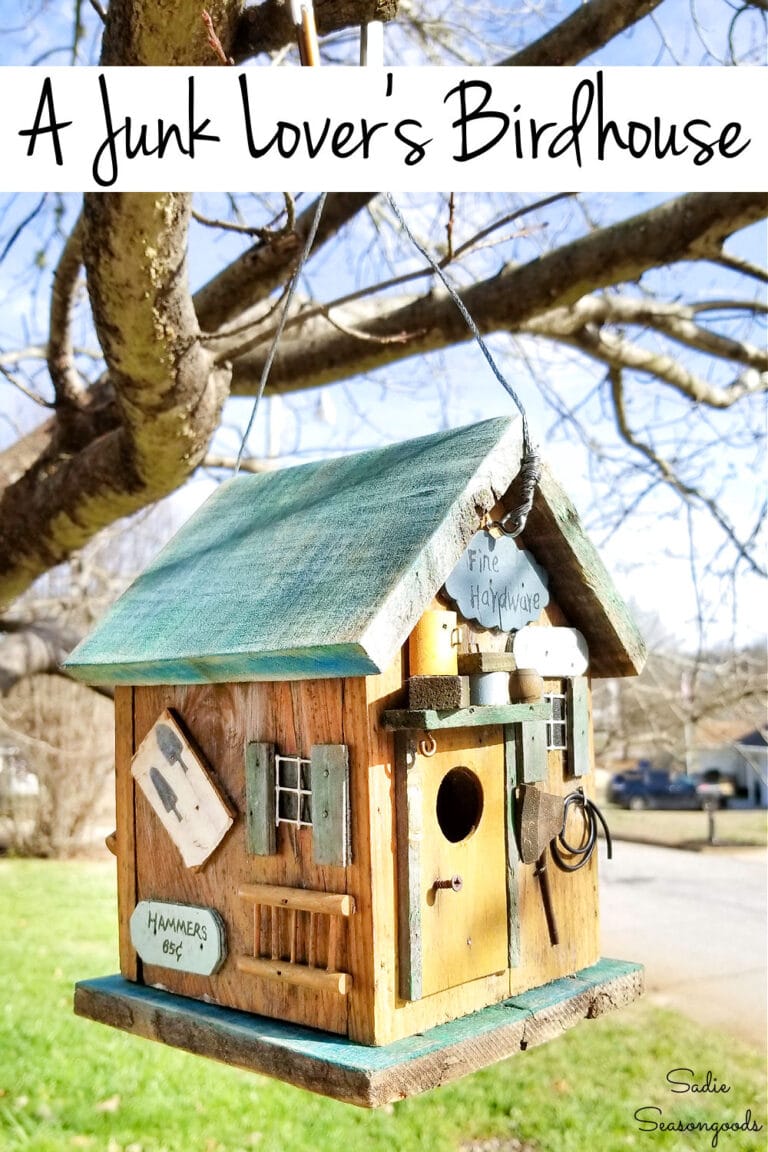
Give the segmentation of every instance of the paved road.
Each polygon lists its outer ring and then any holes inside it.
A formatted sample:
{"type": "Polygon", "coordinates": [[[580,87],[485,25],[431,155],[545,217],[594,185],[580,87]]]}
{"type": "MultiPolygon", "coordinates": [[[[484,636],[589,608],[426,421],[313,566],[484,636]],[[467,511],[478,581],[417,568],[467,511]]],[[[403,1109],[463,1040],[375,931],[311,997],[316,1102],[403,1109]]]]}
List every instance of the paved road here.
{"type": "Polygon", "coordinates": [[[602,955],[639,961],[646,966],[646,987],[649,996],[657,1003],[679,1009],[700,1022],[737,1036],[766,1051],[768,983],[768,899],[765,852],[695,853],[618,841],[614,846],[614,860],[607,861],[602,850],[600,863],[601,885],[602,955]]]}

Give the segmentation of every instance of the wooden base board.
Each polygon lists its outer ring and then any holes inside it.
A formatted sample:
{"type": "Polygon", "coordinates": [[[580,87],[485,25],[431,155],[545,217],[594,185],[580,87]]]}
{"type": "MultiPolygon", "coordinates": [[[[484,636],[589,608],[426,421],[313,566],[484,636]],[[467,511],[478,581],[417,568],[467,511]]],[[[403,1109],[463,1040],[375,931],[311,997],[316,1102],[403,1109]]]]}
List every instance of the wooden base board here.
{"type": "Polygon", "coordinates": [[[328,1033],[187,999],[113,976],[77,983],[75,990],[75,1012],[81,1016],[200,1055],[293,1083],[299,1087],[370,1109],[437,1087],[556,1037],[582,1019],[594,1018],[632,1002],[643,993],[643,967],[631,962],[603,959],[572,977],[563,978],[467,1016],[380,1048],[363,1046],[328,1033]]]}

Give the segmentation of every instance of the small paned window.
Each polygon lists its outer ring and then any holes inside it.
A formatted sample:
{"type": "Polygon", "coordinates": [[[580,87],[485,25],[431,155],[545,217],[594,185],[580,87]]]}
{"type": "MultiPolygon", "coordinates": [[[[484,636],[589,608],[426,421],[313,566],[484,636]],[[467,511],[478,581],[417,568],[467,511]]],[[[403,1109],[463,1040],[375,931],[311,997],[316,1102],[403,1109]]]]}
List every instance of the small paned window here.
{"type": "Polygon", "coordinates": [[[282,756],[278,754],[275,758],[275,825],[287,824],[299,827],[312,827],[312,797],[310,771],[310,760],[296,756],[282,756]]]}
{"type": "Polygon", "coordinates": [[[547,749],[562,751],[567,749],[567,729],[566,706],[566,695],[558,693],[546,693],[543,697],[544,701],[550,704],[551,710],[551,717],[546,723],[547,743],[547,749]]]}

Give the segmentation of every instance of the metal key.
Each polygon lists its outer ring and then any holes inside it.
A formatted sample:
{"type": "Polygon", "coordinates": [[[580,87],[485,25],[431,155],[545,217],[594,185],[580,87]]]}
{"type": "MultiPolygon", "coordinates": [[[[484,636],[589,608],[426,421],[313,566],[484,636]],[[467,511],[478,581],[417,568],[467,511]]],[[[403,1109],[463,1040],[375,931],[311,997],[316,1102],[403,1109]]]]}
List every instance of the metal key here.
{"type": "Polygon", "coordinates": [[[541,894],[551,945],[555,946],[559,944],[559,936],[553,909],[546,865],[546,848],[537,861],[534,872],[539,881],[541,894]]]}

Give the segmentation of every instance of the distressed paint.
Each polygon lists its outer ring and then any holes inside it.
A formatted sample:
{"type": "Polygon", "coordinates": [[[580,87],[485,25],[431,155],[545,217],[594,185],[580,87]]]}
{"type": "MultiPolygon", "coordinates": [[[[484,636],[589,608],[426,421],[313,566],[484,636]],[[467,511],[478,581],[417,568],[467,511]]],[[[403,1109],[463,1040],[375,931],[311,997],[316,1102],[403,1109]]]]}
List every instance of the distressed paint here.
{"type": "Polygon", "coordinates": [[[346,867],[351,861],[349,755],[346,745],[313,745],[310,754],[310,770],[312,801],[312,850],[314,863],[346,867]]]}
{"type": "Polygon", "coordinates": [[[566,715],[568,752],[567,756],[569,771],[577,778],[589,773],[591,765],[589,735],[589,687],[586,677],[576,677],[568,682],[566,715]]]}
{"type": "Polygon", "coordinates": [[[518,784],[538,783],[547,779],[548,767],[546,729],[546,723],[542,719],[521,724],[518,733],[519,748],[518,765],[518,784]]]}
{"type": "Polygon", "coordinates": [[[252,855],[267,856],[274,855],[276,851],[275,781],[275,745],[270,743],[250,742],[246,745],[245,764],[246,810],[246,851],[252,855]]]}
{"type": "Polygon", "coordinates": [[[79,677],[106,683],[117,676],[155,675],[155,682],[177,681],[226,680],[266,673],[270,679],[371,674],[386,667],[457,561],[484,511],[491,508],[515,476],[519,465],[519,421],[496,419],[376,450],[258,475],[240,476],[220,486],[112,608],[100,626],[71,655],[67,666],[79,677]],[[328,669],[325,653],[339,647],[357,660],[328,669]],[[309,653],[316,661],[315,667],[296,668],[295,659],[309,653]]]}
{"type": "Polygon", "coordinates": [[[118,976],[80,982],[75,989],[75,1013],[151,1039],[161,1038],[178,1048],[238,1065],[362,1107],[375,1107],[423,1091],[541,1043],[583,1019],[597,1016],[635,1000],[643,991],[643,969],[639,964],[603,959],[571,976],[382,1047],[367,1047],[329,1033],[195,1001],[131,983],[118,976]]]}
{"type": "MultiPolygon", "coordinates": [[[[117,602],[101,623],[71,655],[65,666],[74,677],[94,683],[154,684],[273,680],[372,675],[385,668],[457,564],[485,514],[508,489],[517,472],[520,455],[519,421],[497,419],[360,454],[232,480],[223,484],[117,602]]],[[[593,675],[634,674],[643,666],[644,645],[565,494],[545,470],[521,543],[550,574],[550,592],[590,643],[593,675]]]]}
{"type": "Polygon", "coordinates": [[[461,710],[442,712],[431,710],[389,710],[384,712],[384,725],[392,730],[407,729],[426,731],[454,728],[499,725],[507,725],[526,721],[545,720],[549,715],[549,706],[545,703],[532,704],[480,705],[461,710]]]}
{"type": "Polygon", "coordinates": [[[421,843],[423,834],[422,785],[420,773],[416,765],[415,746],[405,732],[398,732],[395,737],[395,792],[397,835],[397,852],[399,897],[397,903],[398,927],[399,993],[404,1000],[418,1001],[422,995],[422,944],[420,899],[421,885],[421,843]]]}
{"type": "Polygon", "coordinates": [[[508,912],[508,963],[510,968],[516,968],[521,962],[521,942],[518,871],[520,863],[515,832],[516,805],[515,792],[517,781],[517,755],[514,729],[507,726],[504,730],[504,753],[506,865],[508,912]]]}

